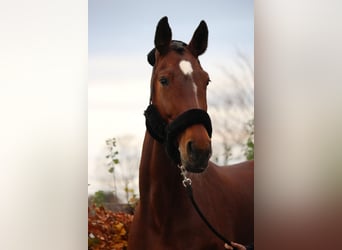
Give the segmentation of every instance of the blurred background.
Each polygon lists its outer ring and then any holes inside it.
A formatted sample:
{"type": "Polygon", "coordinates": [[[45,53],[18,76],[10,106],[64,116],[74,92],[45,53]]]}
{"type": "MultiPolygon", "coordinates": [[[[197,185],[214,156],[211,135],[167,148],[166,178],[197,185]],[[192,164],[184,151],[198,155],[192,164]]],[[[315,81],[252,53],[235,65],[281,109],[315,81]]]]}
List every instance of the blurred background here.
{"type": "Polygon", "coordinates": [[[254,145],[254,1],[215,1],[215,4],[207,1],[176,1],[166,2],[153,0],[149,1],[100,1],[90,0],[88,7],[88,46],[89,50],[88,71],[88,194],[92,195],[100,190],[114,193],[119,202],[126,202],[133,196],[138,195],[138,168],[145,128],[143,112],[148,104],[150,79],[152,68],[147,62],[147,54],[153,47],[155,28],[161,17],[168,16],[174,39],[188,43],[201,20],[206,20],[209,30],[209,42],[207,52],[199,58],[203,68],[209,73],[211,82],[208,88],[208,111],[213,121],[213,155],[211,160],[221,164],[229,164],[241,161],[251,156],[247,151],[254,145]]]}

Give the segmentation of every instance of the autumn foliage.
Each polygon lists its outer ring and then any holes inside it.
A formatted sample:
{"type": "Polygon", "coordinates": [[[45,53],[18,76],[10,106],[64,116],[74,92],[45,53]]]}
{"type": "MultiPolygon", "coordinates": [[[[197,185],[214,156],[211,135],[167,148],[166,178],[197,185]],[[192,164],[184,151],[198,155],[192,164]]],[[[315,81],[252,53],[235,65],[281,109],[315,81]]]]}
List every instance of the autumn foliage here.
{"type": "Polygon", "coordinates": [[[133,217],[133,215],[121,212],[113,212],[103,207],[98,207],[94,205],[88,208],[88,250],[118,250],[127,249],[128,235],[129,230],[133,217]]]}

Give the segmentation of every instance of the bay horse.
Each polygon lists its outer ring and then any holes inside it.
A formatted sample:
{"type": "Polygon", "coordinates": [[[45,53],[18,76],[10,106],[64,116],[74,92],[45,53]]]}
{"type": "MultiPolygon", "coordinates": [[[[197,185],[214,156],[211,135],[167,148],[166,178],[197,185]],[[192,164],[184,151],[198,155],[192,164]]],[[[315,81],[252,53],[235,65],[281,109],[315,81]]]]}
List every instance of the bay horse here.
{"type": "Polygon", "coordinates": [[[185,181],[191,180],[194,198],[203,214],[213,227],[228,239],[235,242],[246,244],[253,242],[253,222],[254,204],[253,200],[254,184],[254,162],[250,161],[223,167],[219,167],[209,160],[212,153],[211,142],[211,135],[212,131],[210,118],[207,112],[206,88],[209,82],[209,75],[202,68],[197,57],[205,52],[208,42],[208,29],[205,22],[201,21],[188,45],[180,41],[171,40],[172,34],[167,17],[163,17],[159,22],[156,29],[154,43],[155,47],[148,55],[148,61],[153,67],[151,82],[150,104],[145,112],[147,130],[145,134],[139,170],[139,184],[140,200],[136,208],[129,235],[128,246],[130,250],[144,249],[148,250],[157,249],[211,250],[216,249],[224,249],[224,242],[214,234],[196,212],[183,185],[185,181]]]}

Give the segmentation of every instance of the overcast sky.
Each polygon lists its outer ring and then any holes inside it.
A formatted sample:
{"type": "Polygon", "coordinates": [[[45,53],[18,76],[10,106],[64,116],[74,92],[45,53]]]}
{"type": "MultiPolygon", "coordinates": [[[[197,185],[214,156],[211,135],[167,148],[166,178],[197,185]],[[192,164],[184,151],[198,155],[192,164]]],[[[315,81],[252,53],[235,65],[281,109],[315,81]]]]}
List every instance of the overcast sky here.
{"type": "Polygon", "coordinates": [[[201,20],[206,20],[209,30],[208,50],[200,58],[202,65],[209,74],[213,83],[208,90],[215,87],[214,83],[220,81],[222,74],[219,69],[223,65],[233,64],[236,57],[236,52],[240,51],[253,62],[254,52],[254,10],[253,1],[233,1],[227,0],[205,1],[201,0],[183,1],[178,0],[170,1],[134,1],[90,0],[88,5],[89,17],[88,45],[89,49],[88,102],[88,176],[91,186],[88,190],[107,189],[98,182],[98,177],[107,175],[106,169],[101,165],[106,139],[114,137],[118,138],[128,136],[137,138],[135,145],[140,149],[145,129],[143,112],[148,104],[149,92],[149,85],[152,67],[147,63],[146,55],[153,47],[154,34],[157,23],[163,16],[168,16],[174,39],[188,43],[201,20]]]}

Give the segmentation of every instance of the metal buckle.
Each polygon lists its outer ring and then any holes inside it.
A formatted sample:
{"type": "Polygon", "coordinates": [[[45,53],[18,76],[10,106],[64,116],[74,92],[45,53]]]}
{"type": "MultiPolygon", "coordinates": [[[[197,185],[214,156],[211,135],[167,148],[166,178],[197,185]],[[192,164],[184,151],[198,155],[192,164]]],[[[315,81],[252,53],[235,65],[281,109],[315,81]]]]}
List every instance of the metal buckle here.
{"type": "Polygon", "coordinates": [[[181,171],[181,173],[180,173],[183,178],[182,183],[184,187],[187,187],[192,185],[192,183],[191,179],[186,176],[187,172],[184,166],[180,165],[178,165],[178,167],[181,171]]]}

